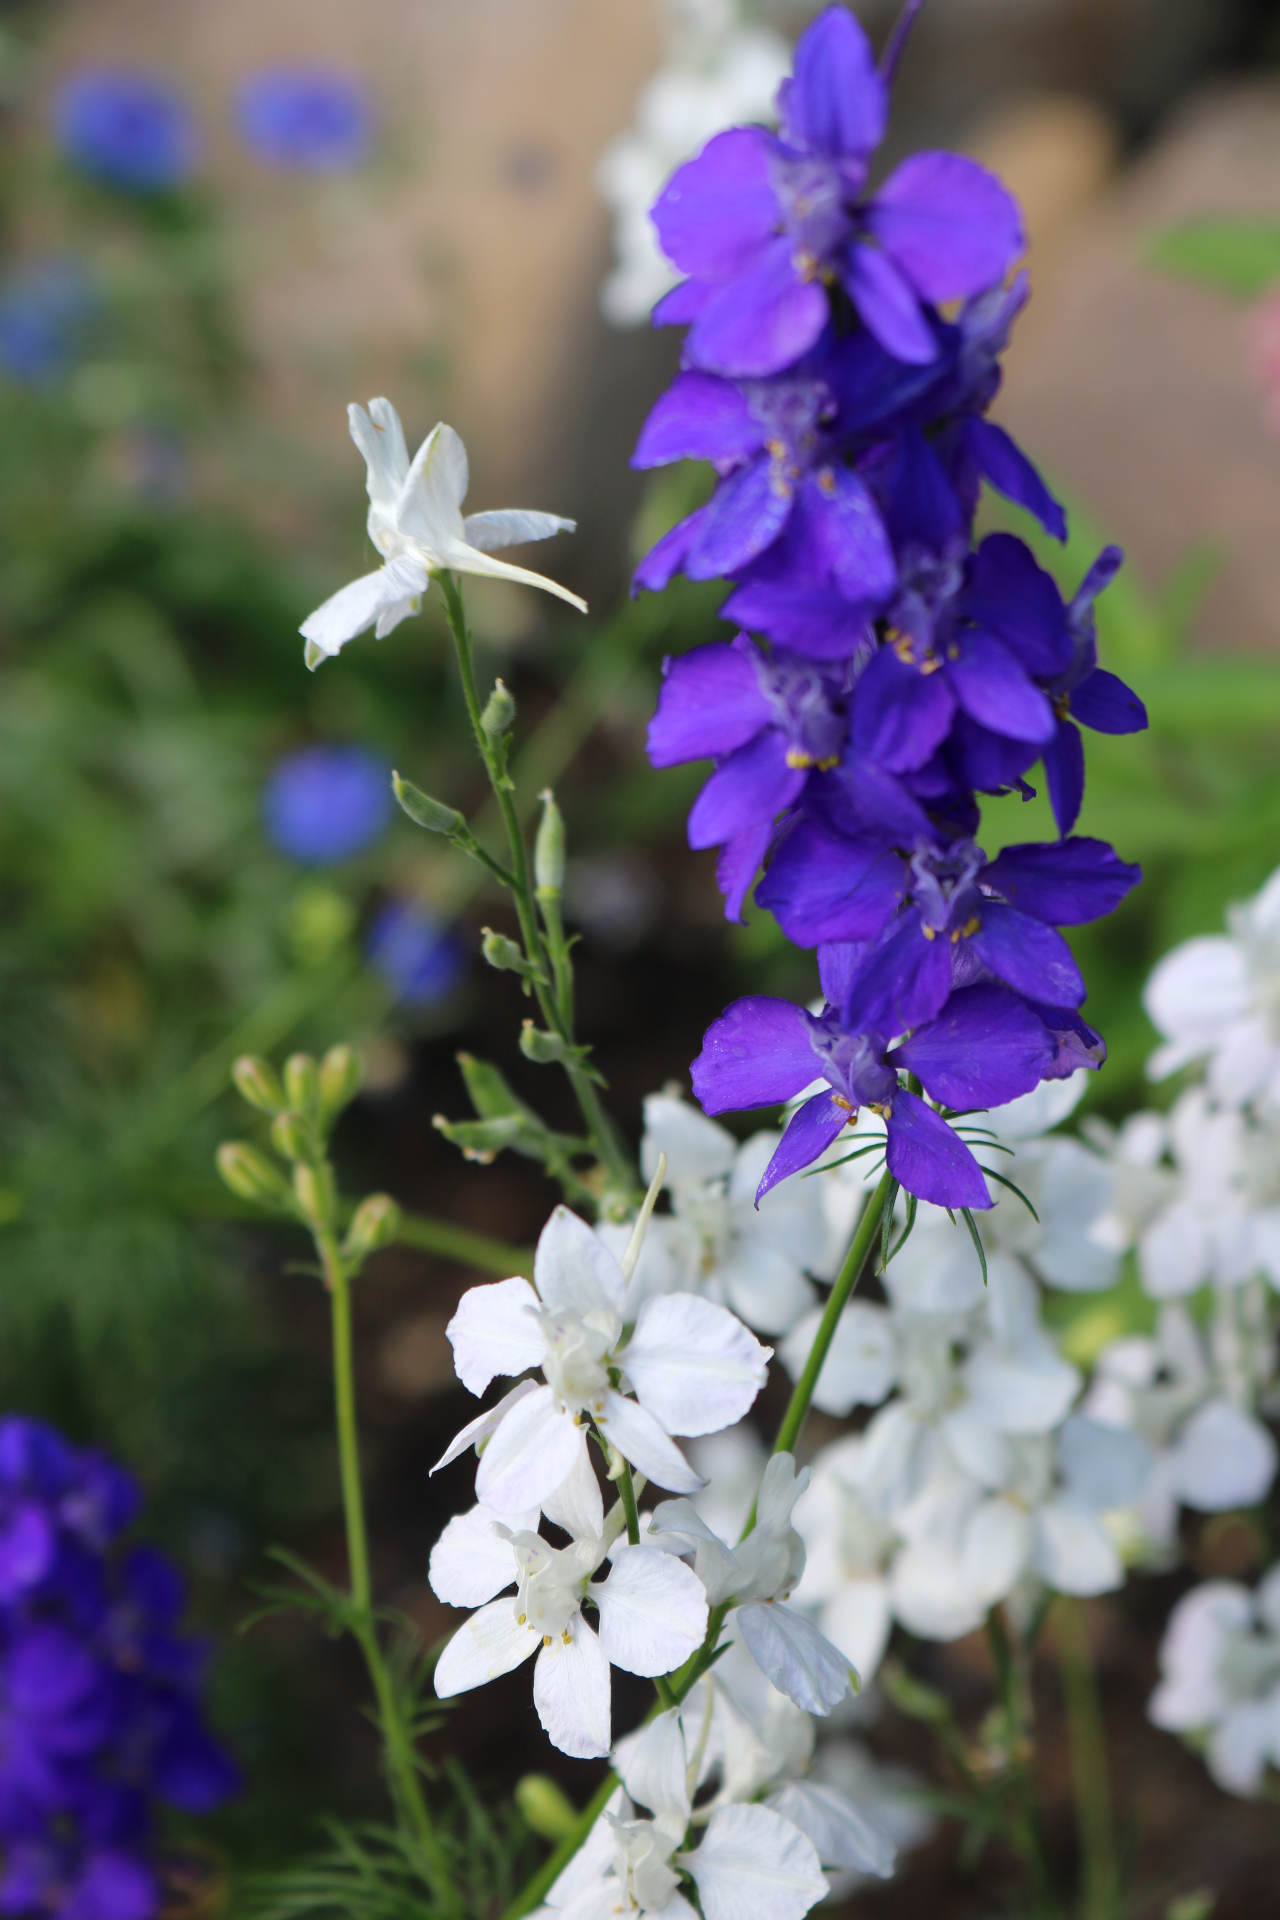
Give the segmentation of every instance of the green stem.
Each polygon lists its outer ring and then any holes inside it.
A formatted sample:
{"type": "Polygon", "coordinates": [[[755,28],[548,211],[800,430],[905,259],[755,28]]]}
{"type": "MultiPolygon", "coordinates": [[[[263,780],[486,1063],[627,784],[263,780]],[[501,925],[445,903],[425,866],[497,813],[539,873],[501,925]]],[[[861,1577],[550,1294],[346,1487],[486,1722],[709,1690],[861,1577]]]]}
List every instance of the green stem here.
{"type": "MultiPolygon", "coordinates": [[[[892,1180],[891,1174],[886,1170],[863,1211],[844,1262],[832,1288],[814,1343],[793,1392],[772,1449],[773,1453],[794,1452],[820,1372],[834,1337],[841,1313],[857,1284],[881,1226],[881,1215],[892,1180]]],[[[747,1531],[754,1525],[754,1507],[747,1531]]]]}
{"type": "Polygon", "coordinates": [[[630,1545],[638,1545],[640,1537],[638,1512],[633,1480],[630,1465],[624,1462],[618,1480],[619,1491],[625,1516],[627,1540],[630,1545]]]}
{"type": "Polygon", "coordinates": [[[519,1920],[539,1903],[564,1868],[576,1854],[621,1782],[611,1769],[590,1802],[579,1814],[570,1830],[558,1843],[545,1862],[529,1880],[500,1916],[500,1920],[519,1920]]]}
{"type": "Polygon", "coordinates": [[[1007,1631],[1001,1610],[997,1605],[988,1612],[986,1627],[997,1687],[1004,1711],[1009,1750],[1010,1816],[1006,1822],[1006,1837],[1023,1861],[1038,1914],[1057,1917],[1062,1911],[1045,1853],[1029,1760],[1032,1742],[1027,1677],[1021,1670],[1007,1631]]]}
{"type": "Polygon", "coordinates": [[[313,1231],[331,1301],[335,1407],[354,1632],[363,1654],[375,1695],[385,1747],[392,1791],[421,1851],[427,1877],[442,1911],[462,1920],[463,1909],[424,1798],[412,1736],[405,1723],[382,1649],[372,1608],[372,1591],[359,1455],[351,1313],[350,1273],[331,1228],[315,1226],[313,1231]]]}
{"type": "Polygon", "coordinates": [[[1104,1723],[1085,1609],[1080,1600],[1060,1595],[1055,1606],[1056,1638],[1066,1710],[1082,1872],[1081,1920],[1114,1920],[1119,1910],[1119,1876],[1112,1819],[1104,1723]]]}
{"type": "MultiPolygon", "coordinates": [[[[464,696],[478,752],[485,767],[504,825],[510,849],[514,899],[526,958],[552,978],[554,973],[539,929],[524,835],[504,762],[505,750],[494,746],[481,724],[482,710],[475,678],[470,635],[458,582],[450,572],[437,574],[453,639],[464,696]]],[[[637,1190],[636,1176],[617,1131],[606,1117],[593,1082],[580,1066],[566,1060],[566,1070],[598,1158],[620,1192],[631,1194],[637,1190]]],[[[561,1000],[550,988],[533,981],[534,992],[546,1026],[572,1047],[574,1034],[562,1011],[561,1000]]]]}

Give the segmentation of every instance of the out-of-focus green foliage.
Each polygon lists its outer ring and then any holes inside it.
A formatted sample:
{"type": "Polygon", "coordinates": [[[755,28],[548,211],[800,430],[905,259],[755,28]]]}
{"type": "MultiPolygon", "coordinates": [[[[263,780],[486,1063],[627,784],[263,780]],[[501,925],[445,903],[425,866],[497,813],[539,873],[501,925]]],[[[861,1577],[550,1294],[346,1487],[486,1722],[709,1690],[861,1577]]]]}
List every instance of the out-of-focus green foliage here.
{"type": "Polygon", "coordinates": [[[1157,233],[1148,244],[1145,256],[1149,264],[1184,278],[1203,282],[1243,301],[1257,298],[1280,278],[1280,224],[1270,221],[1220,216],[1185,221],[1157,233]]]}

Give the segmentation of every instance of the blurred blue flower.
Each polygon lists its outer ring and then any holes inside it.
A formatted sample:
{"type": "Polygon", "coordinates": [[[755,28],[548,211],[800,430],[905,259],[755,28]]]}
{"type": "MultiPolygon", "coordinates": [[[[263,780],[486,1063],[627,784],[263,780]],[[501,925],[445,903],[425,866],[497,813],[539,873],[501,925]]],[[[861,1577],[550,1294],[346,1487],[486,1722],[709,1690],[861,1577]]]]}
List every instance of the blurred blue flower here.
{"type": "Polygon", "coordinates": [[[347,72],[321,67],[281,67],[266,69],[250,77],[238,91],[237,115],[242,138],[256,157],[271,167],[316,172],[342,172],[357,168],[367,156],[371,130],[371,112],[367,94],[360,80],[347,72]]]}
{"type": "Polygon", "coordinates": [[[69,157],[87,172],[110,184],[137,192],[155,192],[177,187],[189,176],[195,164],[197,144],[194,123],[183,100],[151,75],[131,70],[102,68],[82,70],[65,82],[54,100],[54,123],[58,141],[69,157]]]}
{"type": "Polygon", "coordinates": [[[20,270],[0,293],[0,365],[13,380],[29,386],[51,386],[69,370],[85,327],[101,306],[85,269],[74,259],[55,257],[31,264],[20,270]]]}
{"type": "Polygon", "coordinates": [[[411,1005],[425,1005],[447,996],[459,983],[466,969],[466,953],[457,936],[442,926],[428,910],[418,903],[401,898],[385,904],[374,920],[368,936],[366,949],[368,960],[399,999],[411,1005]]]}
{"type": "Polygon", "coordinates": [[[302,749],[281,760],[268,781],[263,800],[264,822],[268,837],[277,848],[296,860],[315,865],[333,864],[361,852],[381,835],[395,810],[389,765],[361,746],[325,744],[302,749]]]}

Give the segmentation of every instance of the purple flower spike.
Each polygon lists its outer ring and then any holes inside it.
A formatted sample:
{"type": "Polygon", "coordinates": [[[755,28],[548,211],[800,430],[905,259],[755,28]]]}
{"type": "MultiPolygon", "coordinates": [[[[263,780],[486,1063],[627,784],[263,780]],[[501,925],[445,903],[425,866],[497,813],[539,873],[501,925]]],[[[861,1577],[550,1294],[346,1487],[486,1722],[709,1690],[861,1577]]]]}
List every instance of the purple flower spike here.
{"type": "Polygon", "coordinates": [[[1068,670],[1047,684],[1057,721],[1055,732],[1043,755],[1051,802],[1061,834],[1068,835],[1079,816],[1084,786],[1084,752],[1077,722],[1097,731],[1115,735],[1145,730],[1149,722],[1144,704],[1120,678],[1097,666],[1095,600],[1124,562],[1121,550],[1113,545],[1100,554],[1065,612],[1073,647],[1073,658],[1068,670]]]}
{"type": "Polygon", "coordinates": [[[353,74],[323,67],[280,67],[263,70],[249,78],[238,91],[237,114],[241,136],[254,155],[268,166],[297,171],[329,173],[352,171],[366,159],[370,142],[371,114],[364,86],[353,74]]]}
{"type": "Polygon", "coordinates": [[[148,73],[104,68],[82,70],[64,83],[54,102],[54,123],[58,141],[70,159],[88,173],[113,186],[139,193],[168,191],[181,185],[194,169],[197,145],[194,126],[183,100],[148,73]]]}

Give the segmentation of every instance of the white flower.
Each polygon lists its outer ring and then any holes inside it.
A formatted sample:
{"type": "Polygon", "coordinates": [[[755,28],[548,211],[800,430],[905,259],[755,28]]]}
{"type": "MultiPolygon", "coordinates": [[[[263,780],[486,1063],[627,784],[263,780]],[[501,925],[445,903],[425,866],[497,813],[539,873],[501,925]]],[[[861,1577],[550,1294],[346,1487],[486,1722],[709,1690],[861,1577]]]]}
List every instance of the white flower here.
{"type": "Polygon", "coordinates": [[[1169,953],[1153,971],[1144,993],[1145,1010],[1166,1042],[1152,1057],[1147,1071],[1158,1080],[1197,1060],[1208,1059],[1208,1086],[1213,1096],[1233,1105],[1256,1101],[1280,1110],[1280,875],[1278,871],[1252,900],[1227,910],[1228,935],[1193,939],[1169,953]]]}
{"type": "Polygon", "coordinates": [[[1160,1651],[1161,1682],[1149,1702],[1148,1715],[1156,1725],[1172,1731],[1205,1735],[1205,1759],[1214,1778],[1225,1790],[1245,1796],[1260,1792],[1268,1763],[1280,1766],[1280,1568],[1273,1568],[1254,1593],[1232,1581],[1209,1581],[1193,1589],[1174,1608],[1160,1651]]]}
{"type": "Polygon", "coordinates": [[[675,284],[679,276],[662,255],[648,211],[669,175],[717,132],[739,123],[771,120],[774,94],[791,67],[788,44],[773,32],[740,24],[735,0],[667,0],[669,57],[639,95],[634,128],[616,139],[601,158],[597,172],[598,189],[613,213],[616,266],[602,288],[601,304],[607,320],[619,327],[644,323],[656,301],[675,284]]]}
{"type": "Polygon", "coordinates": [[[323,658],[336,655],[347,641],[373,626],[379,639],[420,607],[420,597],[434,573],[445,570],[499,578],[547,590],[586,612],[585,603],[559,584],[533,572],[490,557],[494,550],[574,530],[575,522],[548,513],[501,509],[462,517],[469,476],[466,450],[457,432],[443,423],[436,424],[410,463],[401,420],[388,399],[371,399],[368,412],[354,403],[347,408],[351,436],[367,462],[368,534],[385,563],[380,569],[345,586],[308,617],[300,630],[306,642],[306,662],[313,670],[323,658]]]}
{"type": "Polygon", "coordinates": [[[739,1635],[759,1668],[777,1688],[806,1712],[825,1717],[850,1688],[849,1661],[802,1614],[783,1604],[804,1571],[805,1544],[791,1522],[792,1507],[809,1482],[808,1468],[797,1476],[791,1454],[771,1455],[757,1497],[755,1525],[738,1546],[730,1550],[701,1519],[689,1499],[662,1502],[649,1518],[650,1537],[676,1553],[693,1555],[695,1569],[712,1605],[733,1602],[728,1631],[739,1635]]]}
{"type": "Polygon", "coordinates": [[[694,1492],[703,1484],[669,1436],[706,1434],[740,1420],[764,1383],[770,1353],[725,1309],[689,1294],[670,1295],[644,1301],[629,1332],[630,1311],[623,1269],[585,1222],[562,1206],[555,1209],[537,1244],[533,1286],[520,1276],[467,1291],[447,1329],[459,1378],[474,1395],[483,1393],[493,1378],[540,1367],[546,1384],[519,1389],[456,1437],[437,1469],[474,1441],[482,1448],[476,1486],[482,1503],[502,1510],[538,1507],[566,1480],[586,1451],[588,1421],[616,1453],[661,1487],[678,1492],[694,1492]]]}
{"type": "MultiPolygon", "coordinates": [[[[439,1698],[450,1698],[510,1671],[536,1653],[533,1696],[540,1722],[554,1745],[574,1757],[602,1757],[610,1747],[610,1665],[647,1677],[672,1672],[703,1642],[709,1610],[701,1582],[679,1561],[651,1547],[612,1543],[622,1512],[599,1532],[575,1533],[568,1547],[556,1549],[529,1527],[511,1527],[483,1508],[450,1524],[432,1556],[431,1581],[437,1596],[451,1604],[479,1604],[479,1609],[455,1633],[436,1664],[435,1685],[439,1698]],[[600,1623],[598,1636],[582,1616],[584,1602],[596,1607],[600,1623]],[[515,1581],[519,1585],[515,1600],[492,1597],[515,1581]],[[611,1563],[606,1580],[592,1579],[607,1557],[611,1563]],[[486,1529],[497,1544],[491,1548],[480,1543],[486,1529]]],[[[562,1525],[568,1516],[563,1507],[555,1516],[562,1525]]]]}

